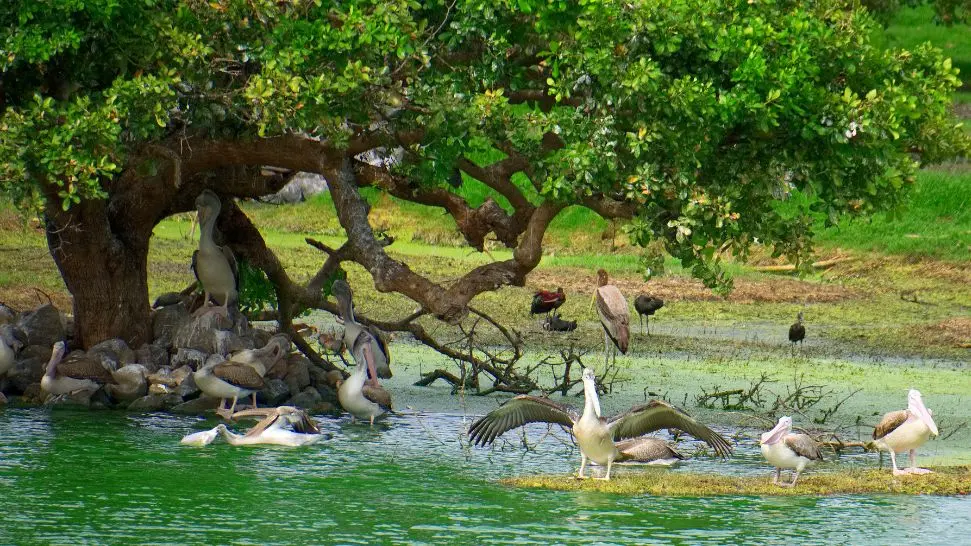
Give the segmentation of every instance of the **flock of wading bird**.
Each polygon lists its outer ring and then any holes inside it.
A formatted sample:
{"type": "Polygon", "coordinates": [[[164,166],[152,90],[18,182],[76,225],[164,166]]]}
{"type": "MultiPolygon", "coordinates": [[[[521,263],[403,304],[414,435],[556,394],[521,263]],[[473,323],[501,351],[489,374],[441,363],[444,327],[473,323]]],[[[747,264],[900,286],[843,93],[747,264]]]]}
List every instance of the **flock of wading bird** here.
{"type": "MultiPolygon", "coordinates": [[[[582,374],[585,402],[582,412],[548,398],[525,395],[516,396],[472,424],[468,432],[473,445],[487,446],[504,433],[533,422],[560,425],[573,434],[582,456],[577,477],[584,478],[587,461],[607,468],[602,479],[609,480],[613,464],[628,461],[661,465],[672,464],[685,458],[670,443],[646,435],[665,429],[682,431],[706,443],[718,456],[727,457],[734,451],[729,441],[682,410],[657,399],[609,418],[602,416],[594,371],[586,367],[582,374]]],[[[237,352],[227,361],[201,367],[193,375],[203,393],[222,399],[218,413],[227,419],[258,418],[260,422],[244,434],[235,434],[224,425],[183,437],[182,444],[205,446],[221,435],[232,445],[269,444],[299,446],[317,442],[324,437],[314,419],[296,407],[257,408],[255,395],[266,371],[261,351],[276,356],[289,348],[289,340],[281,333],[262,349],[237,352]],[[237,400],[253,396],[251,409],[236,411],[237,400]],[[230,408],[224,407],[227,399],[233,399],[230,408]]],[[[338,399],[342,407],[355,418],[371,423],[393,411],[390,394],[377,379],[391,377],[390,352],[381,331],[355,321],[352,290],[344,280],[337,280],[333,286],[344,334],[320,333],[320,343],[338,355],[347,349],[356,363],[349,376],[338,382],[338,399]]],[[[201,238],[191,266],[204,291],[204,304],[196,314],[219,313],[228,317],[237,297],[238,281],[235,260],[229,248],[215,244],[213,233],[220,206],[219,197],[207,190],[196,199],[201,238]]],[[[873,432],[874,446],[890,453],[893,474],[922,474],[930,471],[915,467],[916,450],[939,431],[918,390],[909,391],[907,409],[887,413],[873,432]],[[898,469],[895,454],[909,451],[910,468],[898,469]]],[[[810,436],[793,432],[791,417],[782,417],[774,428],[760,436],[762,454],[775,469],[774,484],[793,487],[803,469],[823,458],[818,444],[810,436]],[[782,469],[793,470],[791,482],[779,482],[782,469]]],[[[600,269],[593,298],[605,336],[605,358],[628,352],[630,340],[628,303],[619,289],[609,283],[607,272],[600,269]]],[[[555,292],[539,291],[533,296],[531,314],[547,313],[544,328],[555,331],[574,330],[577,322],[561,320],[556,310],[567,300],[562,288],[555,292]]],[[[76,379],[55,372],[64,348],[62,343],[55,348],[43,388],[53,393],[77,388],[76,379]]],[[[642,326],[665,303],[659,298],[641,294],[634,302],[642,326]]],[[[802,312],[788,333],[793,345],[805,338],[802,312]]],[[[5,363],[7,342],[0,343],[0,369],[5,363]]]]}

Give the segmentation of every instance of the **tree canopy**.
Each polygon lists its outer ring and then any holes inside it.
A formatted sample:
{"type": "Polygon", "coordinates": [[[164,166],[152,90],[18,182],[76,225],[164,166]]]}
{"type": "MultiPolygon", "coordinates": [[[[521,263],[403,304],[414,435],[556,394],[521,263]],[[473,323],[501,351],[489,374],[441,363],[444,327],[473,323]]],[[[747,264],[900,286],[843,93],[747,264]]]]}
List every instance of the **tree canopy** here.
{"type": "MultiPolygon", "coordinates": [[[[929,44],[910,51],[886,51],[871,41],[879,25],[872,16],[841,1],[705,0],[619,1],[513,0],[380,1],[162,0],[11,1],[0,9],[0,185],[20,205],[45,210],[49,241],[83,324],[96,320],[79,307],[99,305],[95,296],[79,298],[82,280],[72,281],[71,255],[103,255],[110,266],[144,273],[150,228],[170,214],[191,209],[194,196],[207,187],[224,197],[255,197],[276,191],[296,170],[326,175],[348,242],[322,268],[319,278],[342,260],[357,261],[371,273],[379,290],[401,292],[444,320],[459,320],[476,293],[522,282],[540,260],[543,232],[559,211],[571,204],[586,206],[607,218],[629,218],[632,240],[642,246],[658,239],[711,287],[727,282],[718,262],[726,251],[744,257],[756,240],[801,263],[811,254],[813,232],[849,214],[868,214],[900,204],[920,165],[967,153],[969,140],[950,113],[950,95],[961,83],[949,60],[929,44]],[[514,249],[514,259],[482,266],[445,288],[388,256],[367,221],[367,208],[357,189],[374,185],[393,196],[447,210],[470,245],[481,250],[489,236],[514,249]],[[478,205],[463,199],[457,172],[486,184],[495,196],[478,205]],[[483,151],[495,153],[496,162],[478,164],[483,151]]],[[[318,277],[305,286],[294,285],[243,213],[233,205],[219,219],[228,244],[267,273],[279,290],[282,305],[324,306],[318,277]]],[[[87,343],[111,334],[137,338],[128,324],[93,327],[83,337],[87,343]]],[[[139,285],[126,310],[147,309],[147,289],[139,285]]]]}

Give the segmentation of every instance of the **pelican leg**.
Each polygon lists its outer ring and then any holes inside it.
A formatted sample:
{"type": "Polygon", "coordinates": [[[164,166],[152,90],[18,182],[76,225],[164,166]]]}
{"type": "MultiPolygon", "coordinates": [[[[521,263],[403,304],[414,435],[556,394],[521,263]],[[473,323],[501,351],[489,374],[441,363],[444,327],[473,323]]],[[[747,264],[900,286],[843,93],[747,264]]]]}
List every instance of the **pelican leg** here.
{"type": "Polygon", "coordinates": [[[252,396],[252,408],[255,409],[258,407],[257,402],[257,397],[255,392],[253,392],[251,396],[252,396]]]}
{"type": "Polygon", "coordinates": [[[774,485],[780,485],[779,481],[781,473],[781,469],[776,467],[772,481],[773,486],[774,485]]]}
{"type": "Polygon", "coordinates": [[[793,471],[793,477],[791,482],[787,483],[778,483],[779,486],[786,487],[793,487],[796,485],[800,472],[798,471],[793,471]]]}
{"type": "Polygon", "coordinates": [[[893,475],[904,475],[909,474],[908,470],[904,469],[899,469],[896,464],[895,455],[894,451],[891,448],[890,452],[890,456],[892,465],[892,471],[893,475]]]}
{"type": "Polygon", "coordinates": [[[194,312],[194,317],[198,317],[202,316],[211,311],[210,296],[208,291],[204,291],[204,298],[202,306],[194,312]]]}
{"type": "Polygon", "coordinates": [[[586,477],[584,473],[584,470],[586,465],[587,459],[585,455],[581,451],[581,465],[578,472],[577,478],[580,479],[585,479],[586,477]]]}
{"type": "Polygon", "coordinates": [[[236,405],[238,399],[234,395],[231,407],[227,410],[228,409],[223,409],[217,410],[217,414],[228,420],[230,419],[235,410],[236,405]]]}
{"type": "Polygon", "coordinates": [[[608,459],[607,468],[605,476],[601,478],[593,478],[596,479],[600,479],[604,481],[608,481],[610,480],[610,476],[612,465],[613,460],[612,459],[608,459]]]}
{"type": "Polygon", "coordinates": [[[375,419],[375,416],[372,414],[370,417],[370,426],[372,426],[373,427],[375,419]]]}
{"type": "Polygon", "coordinates": [[[916,465],[916,450],[914,449],[909,450],[910,466],[906,471],[911,474],[915,474],[919,475],[931,473],[933,472],[929,469],[919,468],[916,465]]]}

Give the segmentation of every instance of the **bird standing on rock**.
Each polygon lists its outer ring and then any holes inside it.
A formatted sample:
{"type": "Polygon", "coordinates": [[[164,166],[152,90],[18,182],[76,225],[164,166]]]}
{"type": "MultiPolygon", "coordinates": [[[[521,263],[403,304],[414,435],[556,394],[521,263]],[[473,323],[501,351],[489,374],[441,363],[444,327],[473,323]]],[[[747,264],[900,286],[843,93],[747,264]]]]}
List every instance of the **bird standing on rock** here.
{"type": "Polygon", "coordinates": [[[216,245],[213,237],[215,225],[221,208],[220,198],[211,191],[205,190],[197,198],[195,203],[198,211],[200,230],[199,248],[192,255],[192,268],[204,291],[205,298],[199,315],[211,311],[210,298],[216,301],[222,314],[229,318],[229,305],[237,303],[238,277],[237,261],[229,247],[216,245]]]}
{"type": "Polygon", "coordinates": [[[647,323],[647,333],[649,336],[649,324],[650,316],[654,315],[656,311],[664,306],[664,302],[661,298],[642,294],[635,299],[634,304],[635,309],[639,315],[642,334],[644,331],[645,316],[647,323]]]}
{"type": "Polygon", "coordinates": [[[601,268],[598,272],[598,287],[593,294],[601,324],[605,333],[605,361],[609,361],[611,353],[616,360],[616,349],[625,355],[628,350],[629,344],[629,310],[627,302],[623,295],[616,286],[609,284],[608,273],[601,268]]]}
{"type": "Polygon", "coordinates": [[[540,290],[535,293],[531,304],[530,313],[532,315],[546,313],[549,320],[550,313],[557,309],[565,303],[566,296],[561,286],[554,292],[544,290],[540,290]]]}

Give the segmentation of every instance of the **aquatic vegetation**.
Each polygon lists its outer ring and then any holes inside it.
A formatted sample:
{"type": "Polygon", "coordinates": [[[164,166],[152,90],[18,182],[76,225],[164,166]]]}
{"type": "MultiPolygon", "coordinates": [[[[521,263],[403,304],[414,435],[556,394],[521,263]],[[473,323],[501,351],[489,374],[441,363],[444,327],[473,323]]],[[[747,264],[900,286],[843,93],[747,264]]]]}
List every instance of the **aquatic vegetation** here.
{"type": "Polygon", "coordinates": [[[767,472],[765,476],[735,476],[719,474],[705,474],[647,470],[639,473],[614,476],[611,481],[581,480],[566,476],[540,476],[518,477],[501,480],[503,484],[521,487],[568,491],[594,491],[626,495],[648,495],[682,497],[739,495],[780,496],[864,494],[937,495],[971,495],[971,466],[933,467],[934,473],[920,476],[892,476],[887,469],[845,470],[834,473],[813,473],[803,476],[796,487],[786,488],[772,485],[767,472]]]}

